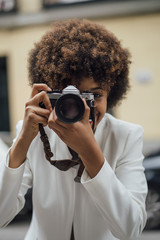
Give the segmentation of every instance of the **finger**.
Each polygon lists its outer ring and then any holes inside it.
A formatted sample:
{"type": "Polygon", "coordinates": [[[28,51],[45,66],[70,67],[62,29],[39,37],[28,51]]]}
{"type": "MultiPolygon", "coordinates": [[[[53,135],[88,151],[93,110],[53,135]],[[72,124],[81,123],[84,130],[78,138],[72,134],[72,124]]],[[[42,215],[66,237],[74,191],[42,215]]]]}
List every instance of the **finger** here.
{"type": "Polygon", "coordinates": [[[32,111],[36,114],[47,119],[48,120],[50,113],[50,111],[46,109],[38,107],[34,107],[33,109],[32,107],[32,111]]]}
{"type": "Polygon", "coordinates": [[[60,130],[59,131],[63,129],[66,129],[67,128],[67,124],[64,123],[59,120],[55,112],[55,108],[51,113],[48,119],[48,125],[51,129],[55,128],[54,129],[60,130]]]}
{"type": "Polygon", "coordinates": [[[87,120],[88,121],[89,120],[90,110],[89,106],[87,104],[85,99],[82,99],[83,102],[85,107],[85,110],[82,120],[87,120]]]}
{"type": "Polygon", "coordinates": [[[45,91],[40,91],[42,92],[37,93],[32,99],[33,104],[37,105],[38,107],[40,103],[43,103],[44,104],[46,109],[48,109],[51,113],[52,109],[51,103],[48,96],[45,91]]]}
{"type": "Polygon", "coordinates": [[[33,125],[43,124],[41,125],[46,126],[48,122],[47,118],[44,117],[36,114],[37,113],[32,112],[31,114],[30,112],[29,118],[32,123],[32,125],[35,124],[33,125]]]}
{"type": "Polygon", "coordinates": [[[33,97],[38,93],[43,90],[44,91],[51,91],[53,90],[46,85],[47,84],[34,84],[32,90],[31,95],[31,99],[33,97]]]}
{"type": "Polygon", "coordinates": [[[51,128],[59,137],[63,142],[62,138],[63,140],[63,134],[55,128],[51,128]]]}
{"type": "Polygon", "coordinates": [[[28,105],[30,106],[26,106],[25,110],[25,114],[27,117],[28,115],[30,119],[30,116],[32,121],[33,120],[31,116],[36,116],[35,115],[45,118],[48,122],[48,120],[50,113],[47,109],[44,109],[39,107],[33,106],[35,107],[28,105]]]}

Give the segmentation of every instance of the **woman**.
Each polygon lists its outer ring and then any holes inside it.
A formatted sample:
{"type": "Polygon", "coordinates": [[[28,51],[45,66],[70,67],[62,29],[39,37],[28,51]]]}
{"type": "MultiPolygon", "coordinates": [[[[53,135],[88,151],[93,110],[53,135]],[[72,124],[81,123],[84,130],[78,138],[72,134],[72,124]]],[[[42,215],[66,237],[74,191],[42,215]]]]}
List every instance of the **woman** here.
{"type": "Polygon", "coordinates": [[[1,184],[0,197],[0,225],[5,227],[24,205],[24,195],[30,186],[33,190],[33,215],[30,227],[25,239],[30,240],[34,239],[43,240],[58,239],[68,240],[73,237],[77,240],[93,240],[132,239],[138,237],[144,227],[146,219],[145,200],[147,191],[146,182],[142,165],[143,157],[142,150],[143,130],[140,126],[119,120],[106,113],[106,110],[114,106],[125,97],[129,87],[128,75],[130,60],[129,52],[121,47],[120,41],[115,36],[100,25],[84,20],[73,19],[55,24],[51,30],[45,34],[30,53],[29,62],[29,76],[32,87],[31,97],[26,104],[24,120],[17,125],[17,137],[8,155],[7,160],[1,164],[0,177],[1,184]],[[93,122],[89,122],[90,108],[83,98],[85,111],[81,120],[68,124],[60,120],[51,104],[47,92],[56,89],[61,91],[69,85],[76,87],[81,93],[88,91],[93,95],[96,106],[93,122]],[[39,126],[44,144],[48,144],[45,131],[50,143],[44,150],[39,131],[39,126]],[[60,167],[60,160],[66,160],[67,164],[60,167]],[[67,167],[69,162],[77,163],[67,167]],[[77,162],[70,161],[76,157],[77,162]],[[52,158],[51,152],[54,154],[52,158]]]}

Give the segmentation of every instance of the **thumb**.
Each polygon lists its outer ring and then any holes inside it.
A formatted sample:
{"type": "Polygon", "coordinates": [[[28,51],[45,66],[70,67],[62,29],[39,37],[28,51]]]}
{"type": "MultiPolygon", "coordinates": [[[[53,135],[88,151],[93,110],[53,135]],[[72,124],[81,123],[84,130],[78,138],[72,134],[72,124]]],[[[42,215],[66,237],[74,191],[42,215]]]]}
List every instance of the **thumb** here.
{"type": "Polygon", "coordinates": [[[82,100],[84,104],[85,110],[82,120],[87,120],[88,122],[90,114],[90,109],[88,105],[87,104],[85,99],[82,99],[82,100]]]}

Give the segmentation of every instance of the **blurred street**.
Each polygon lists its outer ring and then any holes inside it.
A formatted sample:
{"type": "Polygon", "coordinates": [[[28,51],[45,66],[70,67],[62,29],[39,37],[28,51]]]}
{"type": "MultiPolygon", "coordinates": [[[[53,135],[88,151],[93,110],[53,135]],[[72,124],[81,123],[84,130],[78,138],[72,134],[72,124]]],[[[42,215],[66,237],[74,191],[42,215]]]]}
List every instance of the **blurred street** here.
{"type": "Polygon", "coordinates": [[[145,231],[139,239],[140,240],[159,240],[160,238],[160,231],[147,231],[146,233],[145,231]]]}
{"type": "MultiPolygon", "coordinates": [[[[29,224],[28,220],[27,222],[21,221],[23,222],[14,222],[5,228],[0,230],[0,240],[23,240],[28,228],[29,224]]],[[[145,231],[142,235],[138,240],[159,240],[160,238],[160,231],[145,231]]],[[[58,239],[53,239],[56,240],[58,239]]]]}
{"type": "MultiPolygon", "coordinates": [[[[147,219],[145,230],[139,238],[134,240],[160,240],[160,129],[159,125],[160,119],[159,103],[160,99],[160,73],[159,69],[160,49],[159,41],[160,37],[160,0],[140,0],[136,1],[126,0],[40,0],[33,1],[16,0],[0,0],[0,128],[0,161],[6,161],[6,154],[11,146],[13,139],[16,135],[16,125],[24,116],[25,107],[31,92],[31,83],[44,83],[62,91],[62,82],[65,88],[71,83],[79,89],[83,87],[78,86],[84,78],[90,86],[90,80],[94,81],[99,90],[85,86],[85,90],[89,89],[93,93],[96,107],[96,121],[103,105],[106,111],[106,102],[113,104],[122,96],[126,98],[123,104],[110,109],[110,113],[118,119],[140,125],[144,130],[144,139],[143,154],[145,158],[143,162],[148,188],[146,203],[147,219]],[[75,26],[67,33],[67,29],[64,30],[66,38],[58,34],[59,38],[54,38],[53,30],[56,22],[75,18],[80,19],[85,19],[101,25],[118,38],[115,50],[113,41],[103,41],[104,37],[99,35],[93,40],[96,28],[90,32],[83,30],[81,36],[75,26]],[[107,81],[114,86],[110,94],[103,95],[103,90],[109,89],[107,81]],[[126,85],[128,74],[131,88],[125,96],[126,85]],[[46,43],[40,40],[50,28],[51,32],[46,39],[46,43]],[[105,95],[106,101],[99,105],[105,95]],[[86,41],[93,43],[88,48],[86,41]],[[36,43],[39,50],[33,48],[36,43]],[[127,66],[131,63],[131,68],[127,70],[127,66]],[[127,62],[122,61],[122,54],[127,62]],[[106,64],[101,68],[102,62],[106,64]],[[128,51],[130,56],[127,61],[128,51]],[[51,38],[55,45],[51,44],[51,38]],[[117,87],[121,86],[120,92],[117,87]],[[69,34],[69,41],[66,39],[69,34]],[[125,49],[123,53],[121,47],[125,49]]],[[[0,240],[24,240],[29,227],[33,210],[32,201],[32,188],[30,188],[25,197],[25,206],[6,228],[0,229],[0,240]]],[[[141,145],[136,142],[133,149],[128,143],[135,134],[129,134],[123,149],[120,133],[124,130],[113,130],[113,138],[119,145],[112,144],[110,149],[113,160],[117,159],[117,165],[115,165],[115,177],[119,176],[117,169],[119,165],[123,166],[123,174],[132,163],[134,176],[143,167],[138,168],[138,157],[133,162],[129,161],[133,151],[138,155],[141,145]],[[120,150],[121,156],[114,158],[120,150]],[[134,151],[138,147],[139,151],[134,151]]],[[[125,179],[133,181],[124,183],[124,188],[132,191],[136,201],[141,201],[141,183],[141,178],[134,178],[127,173],[125,179]]],[[[13,199],[5,197],[9,191],[1,186],[5,183],[3,169],[0,173],[0,195],[3,201],[13,199]]],[[[31,171],[36,182],[40,183],[40,179],[46,179],[40,174],[36,175],[34,169],[31,164],[31,171]]],[[[36,196],[43,195],[43,189],[49,182],[44,182],[37,187],[38,191],[36,196]]],[[[57,160],[55,152],[59,153],[56,141],[51,146],[57,160]]],[[[77,113],[81,113],[78,100],[75,105],[77,113]]],[[[74,120],[75,110],[70,116],[68,121],[74,120]]],[[[140,138],[141,128],[134,133],[140,138]]],[[[102,151],[110,141],[106,140],[107,144],[103,143],[102,151]]],[[[48,234],[54,240],[65,240],[57,238],[48,234]]],[[[32,149],[27,155],[31,159],[32,149]]],[[[1,208],[6,205],[0,200],[1,208]]],[[[111,155],[106,151],[102,152],[106,155],[111,155]]],[[[2,210],[0,217],[4,219],[2,210]]],[[[44,175],[48,168],[43,169],[44,175]]],[[[39,210],[44,209],[40,204],[39,210]]],[[[39,155],[39,148],[35,149],[39,155]]],[[[36,160],[36,151],[33,156],[36,160]]],[[[11,182],[7,180],[6,186],[11,182]]],[[[46,103],[45,98],[41,101],[46,103]]],[[[23,146],[20,152],[24,150],[23,146]]]]}
{"type": "Polygon", "coordinates": [[[0,230],[0,240],[23,240],[28,228],[29,224],[28,222],[21,222],[23,223],[17,222],[19,223],[13,223],[6,227],[7,228],[1,229],[0,230]]]}

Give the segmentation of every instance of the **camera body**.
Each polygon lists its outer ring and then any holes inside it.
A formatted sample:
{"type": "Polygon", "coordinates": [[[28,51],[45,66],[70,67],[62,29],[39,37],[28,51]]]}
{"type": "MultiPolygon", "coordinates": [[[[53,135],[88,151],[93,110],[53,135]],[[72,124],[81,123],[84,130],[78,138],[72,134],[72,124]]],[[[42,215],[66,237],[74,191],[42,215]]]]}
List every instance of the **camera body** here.
{"type": "Polygon", "coordinates": [[[56,90],[50,91],[52,92],[47,92],[47,94],[50,100],[53,109],[55,106],[55,111],[58,118],[61,121],[68,124],[74,123],[82,119],[83,116],[85,111],[85,107],[83,101],[82,102],[83,97],[85,99],[87,104],[90,108],[90,114],[89,121],[94,123],[95,119],[95,105],[94,96],[91,92],[87,91],[85,91],[80,94],[79,90],[75,87],[71,85],[61,90],[63,91],[56,90]]]}

